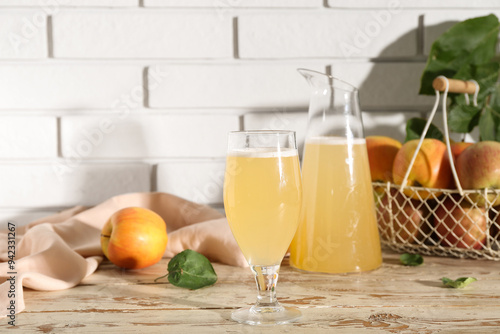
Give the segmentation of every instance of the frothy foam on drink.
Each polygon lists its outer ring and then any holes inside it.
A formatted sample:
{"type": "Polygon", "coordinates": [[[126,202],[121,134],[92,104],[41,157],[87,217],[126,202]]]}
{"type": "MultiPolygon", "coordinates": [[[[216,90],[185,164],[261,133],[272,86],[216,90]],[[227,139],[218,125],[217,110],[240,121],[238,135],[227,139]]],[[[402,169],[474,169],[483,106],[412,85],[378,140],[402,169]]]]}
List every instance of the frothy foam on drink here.
{"type": "Polygon", "coordinates": [[[307,139],[306,142],[308,144],[312,144],[333,145],[347,145],[349,142],[353,144],[366,144],[366,142],[364,138],[353,138],[348,140],[348,139],[344,137],[324,136],[320,136],[316,137],[312,137],[307,139]]]}
{"type": "Polygon", "coordinates": [[[229,151],[227,155],[235,156],[257,158],[270,158],[283,157],[294,156],[298,155],[297,150],[293,148],[281,148],[278,152],[278,149],[274,147],[270,147],[268,148],[254,148],[234,149],[229,151]]]}

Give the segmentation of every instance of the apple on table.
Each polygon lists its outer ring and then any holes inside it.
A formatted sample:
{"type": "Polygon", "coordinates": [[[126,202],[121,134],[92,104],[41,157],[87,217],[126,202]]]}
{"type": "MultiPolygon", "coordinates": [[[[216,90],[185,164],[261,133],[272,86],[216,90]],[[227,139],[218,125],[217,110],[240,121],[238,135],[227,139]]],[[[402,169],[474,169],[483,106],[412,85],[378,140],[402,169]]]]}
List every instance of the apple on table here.
{"type": "Polygon", "coordinates": [[[141,269],[152,265],[158,262],[162,257],[165,251],[168,239],[166,225],[163,219],[157,214],[151,210],[139,207],[128,207],[115,212],[105,224],[102,229],[101,236],[101,245],[104,255],[113,263],[121,268],[130,269],[141,269]]]}

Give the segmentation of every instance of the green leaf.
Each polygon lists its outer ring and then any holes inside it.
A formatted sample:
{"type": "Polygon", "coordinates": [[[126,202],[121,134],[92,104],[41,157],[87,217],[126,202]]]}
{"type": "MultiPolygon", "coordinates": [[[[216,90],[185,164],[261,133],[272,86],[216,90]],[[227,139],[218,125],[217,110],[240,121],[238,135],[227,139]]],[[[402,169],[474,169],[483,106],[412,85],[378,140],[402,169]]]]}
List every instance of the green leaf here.
{"type": "MultiPolygon", "coordinates": [[[[412,118],[407,121],[406,128],[406,135],[405,142],[415,139],[419,139],[428,120],[421,118],[412,118]]],[[[444,137],[442,133],[439,128],[432,124],[430,126],[425,137],[426,138],[432,138],[444,141],[444,137]]]]}
{"type": "Polygon", "coordinates": [[[445,277],[444,276],[441,280],[446,287],[454,288],[458,288],[460,289],[465,287],[471,283],[476,281],[478,280],[472,277],[462,277],[455,280],[450,279],[445,277]]]}
{"type": "Polygon", "coordinates": [[[400,261],[403,265],[410,266],[417,266],[422,265],[424,261],[422,256],[418,254],[413,254],[405,253],[400,256],[400,261]]]}
{"type": "Polygon", "coordinates": [[[186,288],[193,290],[212,285],[217,281],[217,276],[210,262],[206,257],[199,253],[190,249],[186,249],[172,258],[168,265],[168,281],[175,286],[186,288]]]}
{"type": "MultiPolygon", "coordinates": [[[[484,103],[485,99],[494,91],[496,82],[499,74],[500,64],[494,61],[479,65],[473,65],[467,64],[461,67],[459,71],[455,74],[453,78],[463,80],[470,80],[472,79],[476,80],[480,88],[478,96],[478,106],[481,107],[484,103]]],[[[453,104],[456,103],[466,105],[464,94],[450,94],[453,104]]],[[[471,97],[471,105],[472,103],[472,95],[471,97]]]]}
{"type": "MultiPolygon", "coordinates": [[[[457,23],[444,33],[432,44],[427,63],[421,78],[420,94],[429,95],[434,95],[434,90],[432,86],[432,82],[437,76],[442,75],[451,78],[461,71],[462,67],[474,65],[475,66],[489,63],[495,55],[499,26],[498,18],[495,15],[491,14],[487,16],[474,18],[457,23]]],[[[470,76],[467,80],[473,78],[478,79],[470,76]]]]}
{"type": "Polygon", "coordinates": [[[500,110],[495,110],[487,105],[479,121],[480,137],[481,141],[500,141],[500,110]]]}
{"type": "Polygon", "coordinates": [[[489,104],[484,109],[484,111],[479,120],[479,126],[480,136],[481,140],[500,141],[500,84],[495,84],[493,90],[489,104]]]}
{"type": "Polygon", "coordinates": [[[478,123],[481,112],[480,108],[469,105],[456,104],[449,110],[448,121],[449,130],[453,132],[464,133],[469,133],[478,123]]]}

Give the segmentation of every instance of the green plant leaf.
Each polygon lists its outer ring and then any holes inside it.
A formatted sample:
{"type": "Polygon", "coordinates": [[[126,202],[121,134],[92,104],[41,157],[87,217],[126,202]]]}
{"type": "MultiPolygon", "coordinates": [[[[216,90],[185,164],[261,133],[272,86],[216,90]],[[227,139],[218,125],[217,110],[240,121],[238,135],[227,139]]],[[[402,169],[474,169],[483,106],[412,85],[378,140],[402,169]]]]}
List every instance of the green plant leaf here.
{"type": "Polygon", "coordinates": [[[450,279],[445,277],[441,278],[443,284],[447,287],[452,288],[458,288],[460,289],[465,287],[471,283],[476,281],[478,280],[472,277],[462,277],[455,280],[450,279]]]}
{"type": "MultiPolygon", "coordinates": [[[[415,139],[419,139],[428,120],[421,118],[412,118],[407,121],[406,128],[406,135],[405,142],[415,139]]],[[[444,137],[442,132],[434,124],[430,124],[430,126],[426,134],[425,138],[432,138],[444,141],[444,137]]]]}
{"type": "Polygon", "coordinates": [[[495,110],[489,106],[486,106],[482,115],[479,121],[480,138],[484,141],[500,141],[500,110],[495,110]]]}
{"type": "MultiPolygon", "coordinates": [[[[476,80],[480,88],[477,100],[479,108],[483,105],[486,98],[488,96],[494,91],[496,82],[499,74],[500,64],[493,61],[491,62],[479,65],[473,65],[467,64],[461,67],[459,71],[455,74],[453,78],[463,80],[469,80],[473,79],[476,80]]],[[[449,94],[452,100],[452,104],[456,103],[466,105],[464,94],[449,94]]],[[[471,103],[472,105],[472,98],[471,103]]]]}
{"type": "Polygon", "coordinates": [[[496,84],[492,86],[490,98],[489,103],[485,106],[484,111],[479,120],[480,140],[500,141],[500,83],[496,83],[496,84]]]}
{"type": "Polygon", "coordinates": [[[212,285],[217,281],[217,276],[210,262],[206,257],[199,253],[190,249],[186,249],[172,258],[168,265],[168,274],[157,279],[164,277],[168,275],[168,281],[175,286],[186,288],[193,290],[212,285]]]}
{"type": "Polygon", "coordinates": [[[413,254],[405,253],[400,256],[400,261],[403,265],[410,266],[417,266],[422,265],[424,261],[422,256],[418,254],[413,254]]]}
{"type": "Polygon", "coordinates": [[[478,123],[481,112],[480,108],[469,105],[455,104],[449,111],[448,118],[448,122],[449,130],[454,132],[463,133],[467,133],[471,131],[478,123]]]}
{"type": "MultiPolygon", "coordinates": [[[[499,23],[498,19],[494,14],[470,19],[457,23],[444,33],[432,44],[427,63],[421,78],[420,94],[429,95],[434,95],[434,90],[432,86],[432,82],[438,75],[443,75],[449,78],[454,78],[457,73],[463,74],[465,71],[461,67],[482,65],[490,62],[495,55],[499,28],[499,23]]],[[[466,79],[474,78],[473,76],[466,79]]]]}

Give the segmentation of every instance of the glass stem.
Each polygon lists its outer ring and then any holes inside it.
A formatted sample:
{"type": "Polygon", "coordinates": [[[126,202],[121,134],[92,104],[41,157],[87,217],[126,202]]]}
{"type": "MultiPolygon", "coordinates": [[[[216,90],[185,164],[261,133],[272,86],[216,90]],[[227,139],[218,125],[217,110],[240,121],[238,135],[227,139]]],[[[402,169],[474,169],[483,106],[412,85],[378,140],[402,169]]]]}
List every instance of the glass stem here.
{"type": "Polygon", "coordinates": [[[258,292],[257,303],[252,307],[258,309],[265,308],[267,309],[280,307],[276,297],[276,287],[278,279],[278,276],[280,265],[275,265],[273,266],[251,266],[251,271],[255,274],[255,278],[258,292]]]}

